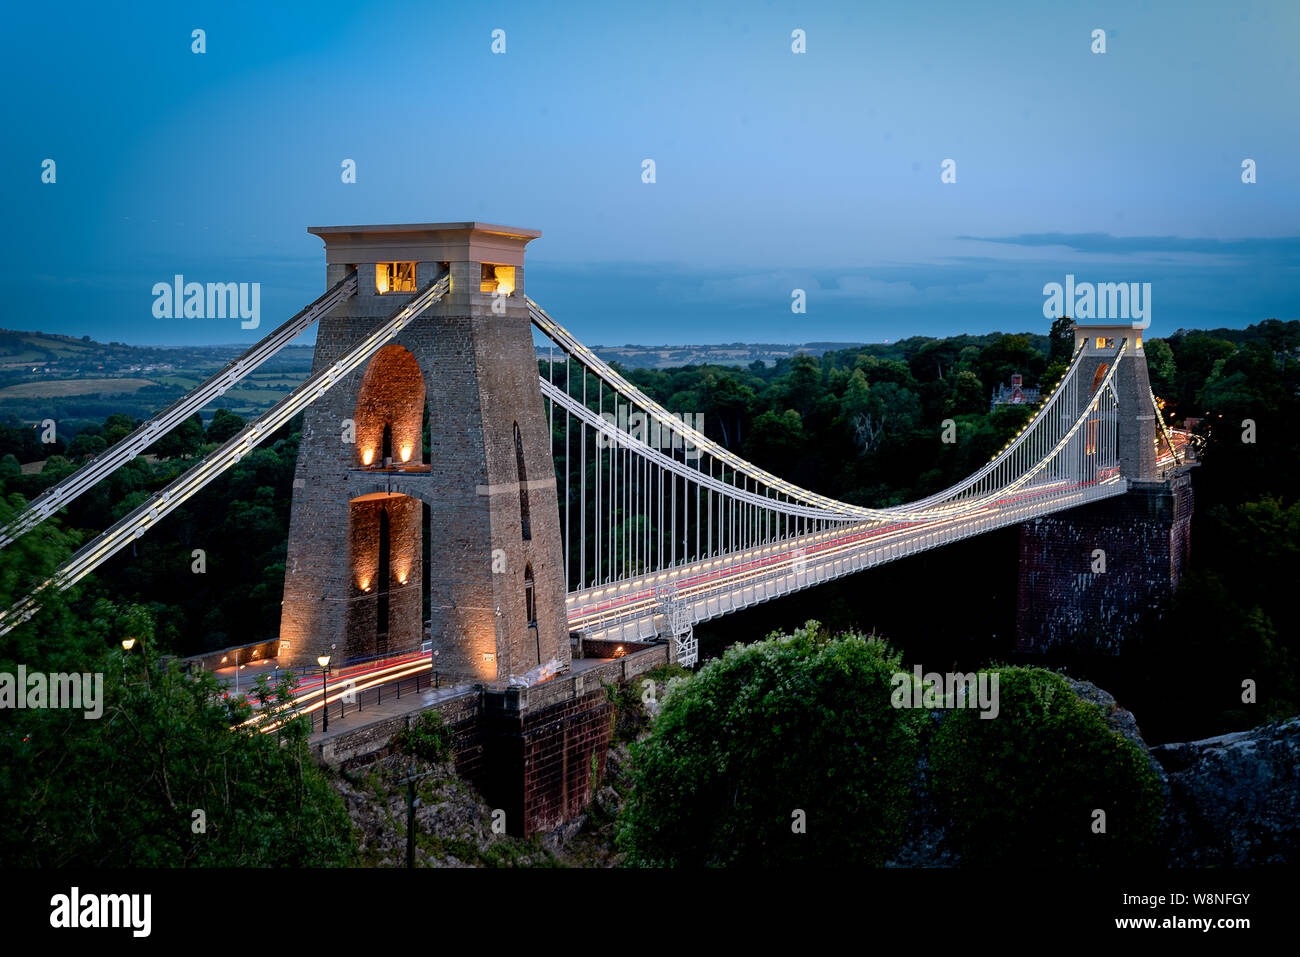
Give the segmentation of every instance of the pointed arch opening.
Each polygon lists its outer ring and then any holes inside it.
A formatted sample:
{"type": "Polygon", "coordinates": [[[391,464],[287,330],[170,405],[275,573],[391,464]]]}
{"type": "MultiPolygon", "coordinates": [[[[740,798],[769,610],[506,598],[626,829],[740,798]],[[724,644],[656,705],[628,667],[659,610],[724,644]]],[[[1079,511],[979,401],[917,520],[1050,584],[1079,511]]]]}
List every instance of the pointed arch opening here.
{"type": "Polygon", "coordinates": [[[524,583],[526,619],[530,627],[536,626],[537,621],[535,587],[535,583],[531,564],[527,564],[525,571],[524,583]]]}
{"type": "Polygon", "coordinates": [[[1091,387],[1090,396],[1094,395],[1104,379],[1107,373],[1109,367],[1109,363],[1103,363],[1098,366],[1091,387]]]}
{"type": "Polygon", "coordinates": [[[527,627],[534,638],[538,665],[541,665],[540,634],[537,619],[536,594],[535,584],[532,566],[530,562],[525,568],[524,579],[524,588],[525,608],[527,627]]]}
{"type": "Polygon", "coordinates": [[[403,469],[421,468],[423,464],[422,436],[426,401],[426,389],[419,365],[411,352],[398,344],[389,344],[378,351],[367,366],[358,391],[354,414],[356,455],[361,467],[403,469]]]}

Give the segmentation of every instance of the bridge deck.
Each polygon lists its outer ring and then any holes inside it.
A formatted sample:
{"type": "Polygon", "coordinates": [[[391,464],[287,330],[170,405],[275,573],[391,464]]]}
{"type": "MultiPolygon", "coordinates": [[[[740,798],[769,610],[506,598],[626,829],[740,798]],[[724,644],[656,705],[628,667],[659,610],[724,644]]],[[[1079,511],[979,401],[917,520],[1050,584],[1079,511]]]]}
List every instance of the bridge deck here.
{"type": "Polygon", "coordinates": [[[684,604],[691,625],[749,607],[776,597],[988,531],[1126,492],[1127,481],[1119,477],[1096,484],[1073,486],[1050,482],[1028,487],[973,514],[924,521],[848,524],[839,529],[795,538],[567,595],[569,625],[594,639],[630,641],[671,633],[665,617],[665,592],[684,604]]]}

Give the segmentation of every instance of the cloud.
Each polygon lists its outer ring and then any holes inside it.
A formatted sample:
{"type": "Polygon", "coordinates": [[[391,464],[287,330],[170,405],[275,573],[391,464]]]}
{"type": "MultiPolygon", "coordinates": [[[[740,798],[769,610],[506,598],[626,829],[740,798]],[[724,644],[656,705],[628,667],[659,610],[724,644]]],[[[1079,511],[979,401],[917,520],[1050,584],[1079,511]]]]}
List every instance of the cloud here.
{"type": "Polygon", "coordinates": [[[1085,254],[1127,254],[1150,253],[1207,254],[1243,258],[1280,259],[1300,256],[1300,236],[1280,237],[1252,237],[1225,240],[1210,238],[1165,236],[1117,236],[1107,233],[1054,233],[1028,233],[1004,237],[956,236],[961,240],[1027,247],[1061,247],[1085,254]]]}

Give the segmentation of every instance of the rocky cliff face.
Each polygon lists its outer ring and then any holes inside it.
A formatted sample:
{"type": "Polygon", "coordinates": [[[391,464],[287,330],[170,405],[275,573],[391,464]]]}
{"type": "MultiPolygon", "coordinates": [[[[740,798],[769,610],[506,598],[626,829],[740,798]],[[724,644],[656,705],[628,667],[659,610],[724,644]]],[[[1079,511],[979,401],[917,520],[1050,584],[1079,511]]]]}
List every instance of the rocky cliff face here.
{"type": "MultiPolygon", "coordinates": [[[[1101,708],[1109,729],[1139,745],[1147,754],[1165,792],[1164,842],[1169,867],[1245,867],[1300,862],[1300,717],[1200,741],[1147,747],[1134,717],[1108,693],[1088,682],[1066,679],[1076,694],[1101,708]]],[[[613,744],[606,761],[606,776],[586,814],[555,832],[525,841],[492,832],[492,810],[450,764],[435,766],[395,753],[336,779],[335,785],[346,801],[365,864],[398,867],[404,863],[406,812],[404,778],[414,771],[432,772],[418,783],[417,858],[418,866],[615,866],[622,861],[613,844],[621,802],[631,784],[626,742],[613,744]]],[[[928,793],[928,763],[924,753],[918,763],[915,783],[917,803],[903,845],[888,866],[913,867],[960,867],[963,863],[948,843],[945,822],[928,793]]],[[[627,711],[622,738],[645,733],[645,713],[627,711]]],[[[947,714],[937,710],[930,716],[937,726],[947,714]]],[[[657,703],[644,708],[650,715],[658,711],[657,703]]]]}
{"type": "Polygon", "coordinates": [[[1300,716],[1283,721],[1195,742],[1163,745],[1150,751],[1167,773],[1171,790],[1168,819],[1172,866],[1250,866],[1296,863],[1300,858],[1300,716]]]}
{"type": "MultiPolygon", "coordinates": [[[[1120,706],[1112,695],[1089,682],[1066,678],[1076,695],[1100,707],[1110,730],[1136,743],[1145,751],[1164,789],[1165,803],[1164,825],[1168,867],[1247,867],[1300,862],[1300,716],[1249,730],[1193,742],[1147,747],[1133,714],[1120,706]]],[[[917,804],[902,848],[887,866],[916,867],[961,867],[961,860],[948,843],[944,823],[928,792],[928,767],[924,754],[918,764],[916,787],[917,804]]],[[[945,713],[936,711],[932,719],[941,723],[945,713]]]]}

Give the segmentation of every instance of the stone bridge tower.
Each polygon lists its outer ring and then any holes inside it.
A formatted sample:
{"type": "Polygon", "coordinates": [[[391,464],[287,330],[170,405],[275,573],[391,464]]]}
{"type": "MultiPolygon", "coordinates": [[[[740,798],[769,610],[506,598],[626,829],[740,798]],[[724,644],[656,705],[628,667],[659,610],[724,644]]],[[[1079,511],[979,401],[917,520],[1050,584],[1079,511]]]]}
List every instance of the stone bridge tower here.
{"type": "Polygon", "coordinates": [[[359,293],[320,321],[312,371],[329,365],[430,283],[450,275],[450,291],[359,368],[306,410],[294,482],[280,637],[280,660],[285,667],[314,663],[317,655],[329,653],[338,664],[349,658],[419,649],[424,638],[431,639],[438,670],[474,676],[487,683],[535,682],[570,667],[562,551],[553,463],[524,288],[524,250],[537,231],[466,222],[410,225],[310,227],[325,242],[328,287],[356,269],[359,293]]]}
{"type": "Polygon", "coordinates": [[[1159,437],[1140,325],[1086,322],[1075,325],[1075,342],[1084,348],[1079,374],[1086,388],[1081,403],[1099,386],[1122,339],[1128,338],[1128,349],[1113,380],[1118,402],[1117,450],[1121,474],[1128,482],[1127,494],[1032,520],[1020,526],[1017,651],[1045,653],[1066,642],[1116,654],[1130,638],[1148,628],[1178,583],[1189,556],[1193,492],[1189,466],[1160,468],[1157,463],[1159,437]]]}
{"type": "Polygon", "coordinates": [[[1090,386],[1087,395],[1095,391],[1109,370],[1110,358],[1123,340],[1128,339],[1128,347],[1113,380],[1119,406],[1118,455],[1121,474],[1129,480],[1157,479],[1157,428],[1146,359],[1142,347],[1143,328],[1136,324],[1103,324],[1084,322],[1075,324],[1074,332],[1076,347],[1082,345],[1084,352],[1079,372],[1081,382],[1090,386]]]}

